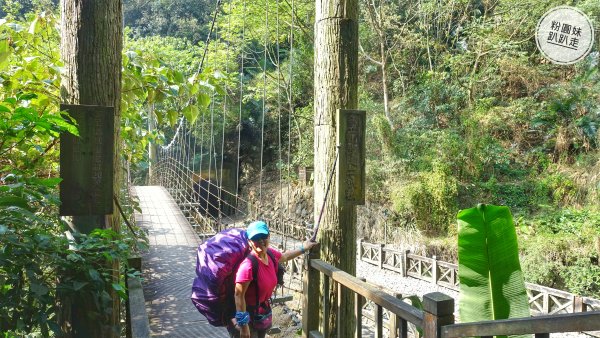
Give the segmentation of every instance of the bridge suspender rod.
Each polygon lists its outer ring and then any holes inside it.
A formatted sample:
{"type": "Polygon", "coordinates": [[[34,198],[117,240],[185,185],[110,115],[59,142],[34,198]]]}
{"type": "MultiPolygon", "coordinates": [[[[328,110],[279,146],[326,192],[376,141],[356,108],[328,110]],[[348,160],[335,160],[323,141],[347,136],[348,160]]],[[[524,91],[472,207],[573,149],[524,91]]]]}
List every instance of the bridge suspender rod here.
{"type": "Polygon", "coordinates": [[[290,205],[291,201],[290,197],[291,183],[291,117],[293,113],[293,71],[292,67],[293,61],[293,46],[294,16],[294,0],[291,0],[291,15],[290,36],[289,59],[289,76],[288,103],[289,107],[288,112],[288,138],[287,161],[287,204],[286,209],[288,220],[290,217],[290,205]]]}
{"type": "MultiPolygon", "coordinates": [[[[282,190],[283,186],[282,165],[282,149],[281,126],[281,100],[280,102],[281,86],[280,51],[279,36],[279,0],[277,0],[276,3],[277,8],[276,13],[276,44],[277,76],[277,99],[278,121],[278,156],[279,178],[279,200],[281,204],[283,201],[283,194],[282,190]]],[[[287,249],[287,236],[283,236],[283,244],[284,250],[287,249]]],[[[282,213],[280,207],[278,214],[278,219],[281,224],[282,221],[282,213]]]]}
{"type": "MultiPolygon", "coordinates": [[[[223,102],[222,129],[221,156],[219,179],[219,220],[221,219],[223,211],[221,202],[222,202],[223,178],[224,153],[225,135],[225,127],[227,106],[228,90],[227,81],[225,84],[223,102]]],[[[226,63],[225,67],[226,71],[226,74],[229,74],[229,58],[231,41],[227,41],[226,56],[226,63]]],[[[232,0],[229,3],[229,10],[228,25],[227,30],[229,34],[227,35],[231,36],[231,24],[232,0]]]]}
{"type": "Polygon", "coordinates": [[[261,140],[260,155],[259,188],[259,205],[262,205],[262,177],[263,161],[264,139],[264,123],[266,111],[266,74],[267,52],[267,46],[269,34],[268,25],[268,0],[265,0],[265,27],[264,46],[263,79],[263,102],[261,124],[261,140]]]}
{"type": "MultiPolygon", "coordinates": [[[[217,90],[213,89],[211,104],[210,111],[210,135],[208,151],[209,158],[208,171],[208,177],[209,183],[213,179],[212,174],[212,170],[214,150],[214,113],[216,97],[216,91],[217,90]]],[[[213,53],[214,58],[213,62],[215,70],[217,68],[218,50],[218,44],[217,46],[218,38],[218,30],[215,34],[214,55],[213,53]]],[[[208,187],[210,193],[210,184],[208,187]]],[[[216,162],[216,155],[215,160],[216,162]]]]}
{"type": "Polygon", "coordinates": [[[242,113],[243,91],[244,66],[245,58],[245,50],[244,41],[245,37],[246,9],[246,2],[247,1],[243,0],[243,6],[242,29],[242,40],[240,68],[240,86],[239,109],[238,138],[237,151],[236,181],[235,195],[236,199],[236,207],[238,204],[239,178],[240,156],[241,135],[242,125],[242,113]]]}
{"type": "Polygon", "coordinates": [[[221,0],[217,0],[217,2],[212,21],[210,30],[205,43],[205,49],[198,69],[196,73],[197,74],[198,74],[202,71],[205,58],[206,57],[208,48],[210,41],[211,36],[213,32],[216,21],[217,16],[221,2],[221,0]]]}

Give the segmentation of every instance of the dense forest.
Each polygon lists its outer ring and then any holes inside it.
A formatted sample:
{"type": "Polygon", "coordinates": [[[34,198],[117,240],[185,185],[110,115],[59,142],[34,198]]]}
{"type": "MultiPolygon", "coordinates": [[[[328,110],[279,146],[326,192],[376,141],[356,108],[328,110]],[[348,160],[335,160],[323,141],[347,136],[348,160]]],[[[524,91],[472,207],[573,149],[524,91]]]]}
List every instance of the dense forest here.
{"type": "MultiPolygon", "coordinates": [[[[362,235],[381,241],[384,223],[394,239],[410,237],[432,252],[455,258],[457,211],[482,202],[510,207],[515,218],[524,272],[528,281],[600,298],[600,52],[600,2],[594,0],[567,2],[585,12],[596,26],[596,42],[590,55],[570,67],[552,64],[537,49],[534,33],[539,19],[548,9],[566,3],[557,1],[468,0],[397,2],[382,0],[360,1],[359,107],[367,111],[367,210],[370,216],[360,221],[362,235]]],[[[214,125],[225,158],[234,161],[239,131],[243,183],[262,170],[295,179],[295,167],[312,165],[313,145],[313,36],[314,2],[304,0],[227,1],[220,3],[198,0],[124,0],[125,46],[123,53],[123,93],[121,130],[124,145],[123,162],[134,185],[147,182],[148,144],[168,144],[181,116],[197,128],[194,135],[198,145],[209,141],[201,135],[200,125],[216,114],[214,125]],[[149,110],[155,115],[157,129],[148,131],[149,110]],[[263,135],[265,147],[262,168],[259,160],[263,135]]],[[[100,248],[108,248],[112,259],[121,259],[140,243],[133,233],[116,234],[107,229],[83,236],[77,256],[63,254],[68,243],[61,235],[64,225],[57,215],[58,134],[78,131],[59,113],[60,91],[59,11],[56,0],[0,0],[0,211],[0,331],[58,333],[53,313],[56,306],[54,299],[60,292],[70,294],[111,285],[106,273],[93,267],[100,248]],[[57,286],[53,267],[81,272],[57,286]],[[14,287],[27,284],[26,290],[14,287]]],[[[107,296],[98,291],[99,316],[107,296]]],[[[121,293],[125,285],[112,283],[113,289],[121,293]]],[[[198,153],[196,163],[211,155],[198,153]]]]}

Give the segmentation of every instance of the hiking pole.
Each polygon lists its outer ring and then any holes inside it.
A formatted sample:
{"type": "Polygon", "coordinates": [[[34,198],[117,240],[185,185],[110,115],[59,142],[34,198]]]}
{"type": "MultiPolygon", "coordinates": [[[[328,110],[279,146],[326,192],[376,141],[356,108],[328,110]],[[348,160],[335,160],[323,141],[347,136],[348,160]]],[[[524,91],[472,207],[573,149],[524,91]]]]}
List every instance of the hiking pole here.
{"type": "Polygon", "coordinates": [[[311,238],[310,239],[311,242],[315,242],[316,237],[318,232],[320,223],[324,210],[327,199],[331,186],[332,179],[335,172],[336,165],[339,155],[339,151],[340,145],[336,146],[336,156],[334,160],[331,171],[328,181],[324,199],[323,202],[318,219],[314,232],[311,238]]]}

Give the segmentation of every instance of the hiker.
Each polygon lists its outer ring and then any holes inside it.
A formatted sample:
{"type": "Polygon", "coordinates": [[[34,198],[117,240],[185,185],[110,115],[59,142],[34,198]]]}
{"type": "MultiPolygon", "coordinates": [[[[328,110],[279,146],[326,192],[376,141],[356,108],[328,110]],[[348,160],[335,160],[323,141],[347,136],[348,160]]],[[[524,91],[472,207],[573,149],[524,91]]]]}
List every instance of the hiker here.
{"type": "Polygon", "coordinates": [[[269,300],[278,282],[277,274],[278,264],[291,260],[303,254],[319,244],[315,242],[307,241],[303,243],[300,249],[288,251],[282,253],[269,247],[269,237],[270,233],[267,224],[261,220],[250,223],[246,231],[251,252],[240,264],[235,277],[235,296],[236,314],[227,328],[231,338],[264,338],[272,323],[271,306],[269,300]],[[257,273],[252,271],[252,260],[257,258],[258,264],[254,266],[258,266],[257,273]],[[254,284],[249,288],[254,276],[257,276],[254,284]],[[252,255],[256,258],[249,257],[252,255]]]}

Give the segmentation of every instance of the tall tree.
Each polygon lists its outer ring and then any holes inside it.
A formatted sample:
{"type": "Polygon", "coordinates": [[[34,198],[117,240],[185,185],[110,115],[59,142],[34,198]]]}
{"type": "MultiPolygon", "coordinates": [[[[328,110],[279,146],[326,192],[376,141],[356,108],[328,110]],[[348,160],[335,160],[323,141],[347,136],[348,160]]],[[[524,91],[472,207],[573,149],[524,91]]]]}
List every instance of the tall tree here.
{"type": "MultiPolygon", "coordinates": [[[[315,105],[314,116],[314,131],[315,173],[314,178],[315,222],[319,216],[320,210],[327,189],[329,173],[336,157],[336,114],[338,109],[356,109],[358,101],[357,87],[358,79],[358,0],[317,0],[315,25],[314,88],[315,105]]],[[[335,198],[328,198],[324,206],[324,213],[318,239],[321,244],[321,258],[352,275],[356,273],[356,217],[355,206],[338,204],[335,198]]],[[[354,321],[353,310],[354,303],[352,295],[348,290],[343,290],[339,303],[331,302],[334,308],[341,304],[339,312],[334,309],[330,312],[329,325],[332,330],[332,336],[345,337],[353,336],[354,321]],[[344,324],[337,327],[336,313],[344,319],[344,324]]],[[[321,290],[331,297],[338,294],[337,290],[321,290]]],[[[336,191],[335,182],[332,183],[331,191],[336,191]]]]}
{"type": "MultiPolygon", "coordinates": [[[[122,5],[121,0],[62,0],[61,5],[61,55],[64,65],[64,71],[61,83],[61,98],[63,103],[77,105],[93,105],[114,107],[115,145],[113,175],[113,187],[117,187],[120,180],[119,152],[120,140],[119,135],[121,92],[121,76],[123,35],[122,5]]],[[[99,320],[90,316],[86,308],[92,305],[87,303],[92,299],[78,300],[66,305],[65,321],[71,321],[71,334],[75,337],[111,337],[117,335],[114,329],[119,319],[119,298],[113,293],[113,311],[112,318],[99,320]]],[[[114,218],[107,221],[105,215],[73,216],[74,231],[88,233],[94,229],[111,227],[118,231],[118,219],[114,218]]],[[[117,266],[115,273],[119,274],[117,266]]]]}

